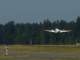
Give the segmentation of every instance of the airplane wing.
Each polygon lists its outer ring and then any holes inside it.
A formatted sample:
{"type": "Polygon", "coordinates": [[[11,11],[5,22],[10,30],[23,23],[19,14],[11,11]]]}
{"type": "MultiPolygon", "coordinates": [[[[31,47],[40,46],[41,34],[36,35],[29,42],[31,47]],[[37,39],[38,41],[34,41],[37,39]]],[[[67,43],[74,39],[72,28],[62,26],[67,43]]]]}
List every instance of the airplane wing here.
{"type": "Polygon", "coordinates": [[[56,32],[53,30],[45,30],[43,31],[52,32],[56,32]]]}
{"type": "Polygon", "coordinates": [[[70,32],[72,30],[61,30],[60,32],[62,33],[63,32],[70,32]]]}

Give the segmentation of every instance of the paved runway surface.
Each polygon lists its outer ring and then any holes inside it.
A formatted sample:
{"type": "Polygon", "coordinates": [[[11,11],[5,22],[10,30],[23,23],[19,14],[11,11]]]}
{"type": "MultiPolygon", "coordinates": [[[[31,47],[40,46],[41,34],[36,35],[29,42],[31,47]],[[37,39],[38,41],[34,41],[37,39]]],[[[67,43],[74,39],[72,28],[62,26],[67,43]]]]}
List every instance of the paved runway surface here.
{"type": "Polygon", "coordinates": [[[23,54],[19,55],[21,54],[16,54],[14,51],[13,53],[9,53],[10,56],[12,56],[18,60],[60,60],[58,59],[62,60],[60,59],[67,60],[67,59],[70,60],[68,59],[74,60],[79,59],[80,60],[80,53],[74,53],[76,52],[72,53],[67,53],[57,52],[59,53],[55,52],[33,52],[29,54],[23,54]]]}

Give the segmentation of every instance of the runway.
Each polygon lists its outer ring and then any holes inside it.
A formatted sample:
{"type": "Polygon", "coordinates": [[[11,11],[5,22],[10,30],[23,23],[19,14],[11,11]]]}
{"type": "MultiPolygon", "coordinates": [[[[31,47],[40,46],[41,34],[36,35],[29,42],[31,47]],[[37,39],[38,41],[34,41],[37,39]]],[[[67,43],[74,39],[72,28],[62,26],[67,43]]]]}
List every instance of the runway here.
{"type": "Polygon", "coordinates": [[[13,54],[14,53],[9,53],[9,56],[12,56],[18,60],[59,60],[63,59],[64,60],[69,59],[67,60],[71,59],[74,60],[79,59],[80,60],[80,53],[74,53],[76,52],[72,53],[68,53],[56,52],[31,52],[33,53],[28,54],[30,53],[26,54],[28,53],[22,54],[15,53],[13,54]]]}

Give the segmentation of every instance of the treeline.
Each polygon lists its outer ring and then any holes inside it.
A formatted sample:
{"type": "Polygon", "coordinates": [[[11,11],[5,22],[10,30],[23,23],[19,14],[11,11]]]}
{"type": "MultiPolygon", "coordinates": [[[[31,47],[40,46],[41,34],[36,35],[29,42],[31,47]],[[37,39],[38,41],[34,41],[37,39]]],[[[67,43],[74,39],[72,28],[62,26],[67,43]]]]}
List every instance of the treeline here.
{"type": "Polygon", "coordinates": [[[24,23],[26,24],[22,23],[16,23],[15,25],[14,21],[11,21],[3,25],[4,24],[0,24],[0,44],[75,44],[77,41],[79,44],[80,40],[80,17],[76,17],[78,18],[74,21],[70,21],[68,22],[64,20],[60,20],[59,22],[59,20],[53,21],[53,22],[48,19],[44,20],[43,22],[37,23],[24,23]],[[73,31],[66,33],[56,33],[58,34],[46,32],[43,30],[50,29],[56,29],[54,28],[64,29],[68,29],[73,31]]]}

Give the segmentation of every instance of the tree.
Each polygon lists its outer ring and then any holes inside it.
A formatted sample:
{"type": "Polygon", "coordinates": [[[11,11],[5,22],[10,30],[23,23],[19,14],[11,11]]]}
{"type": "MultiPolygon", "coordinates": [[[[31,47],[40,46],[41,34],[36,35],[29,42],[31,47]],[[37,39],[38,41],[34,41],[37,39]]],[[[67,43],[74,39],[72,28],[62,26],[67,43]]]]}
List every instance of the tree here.
{"type": "Polygon", "coordinates": [[[14,43],[15,33],[16,35],[15,26],[15,25],[13,21],[12,21],[8,22],[8,23],[4,25],[4,41],[6,44],[10,44],[14,43]]]}
{"type": "Polygon", "coordinates": [[[75,29],[76,33],[76,39],[79,43],[80,41],[80,17],[78,15],[76,22],[76,29],[75,27],[76,31],[75,29]]]}
{"type": "Polygon", "coordinates": [[[0,44],[3,44],[4,36],[4,31],[3,33],[4,28],[3,30],[3,26],[4,25],[0,24],[0,44]]]}

